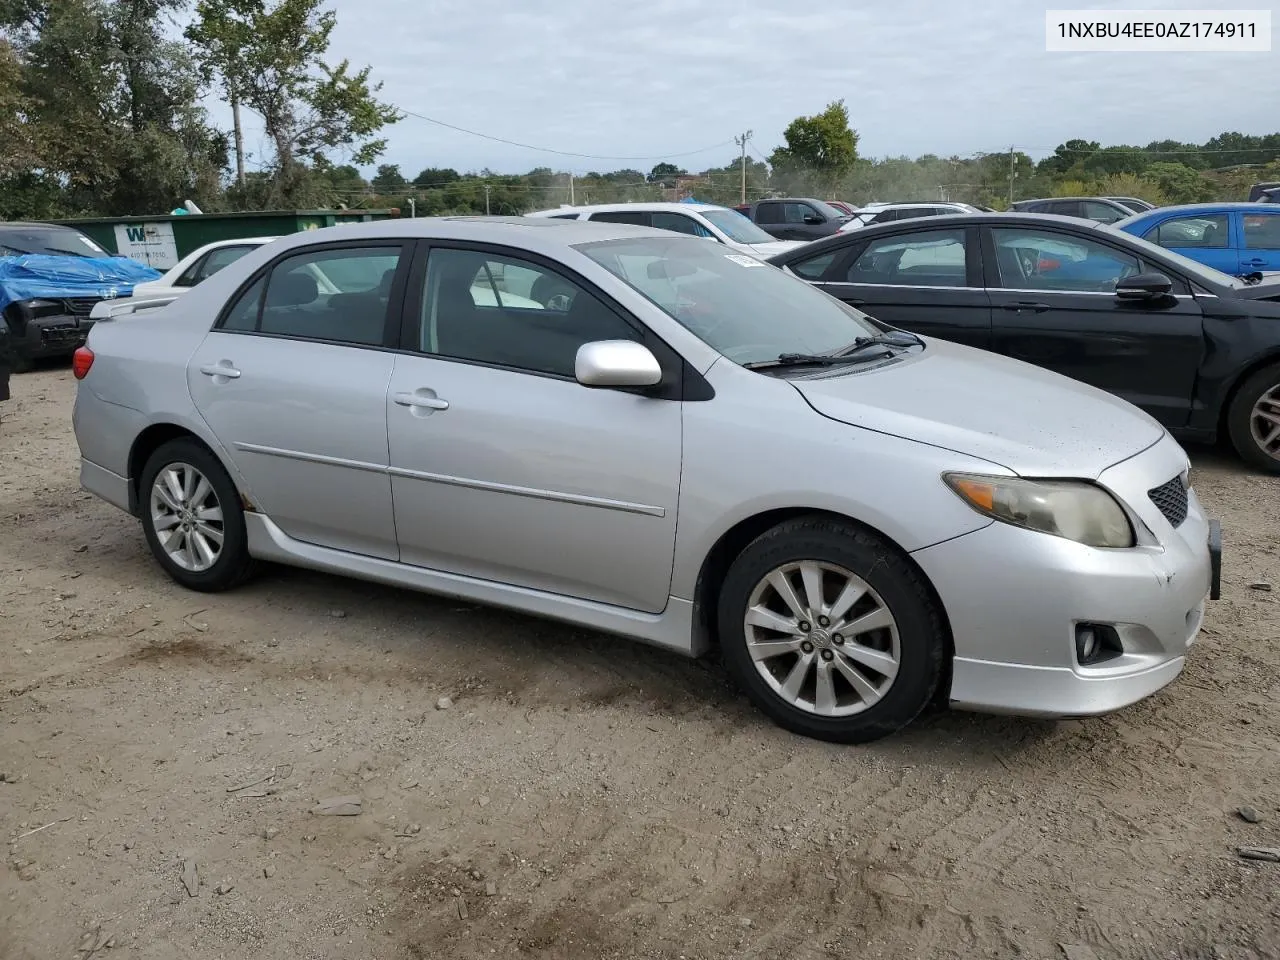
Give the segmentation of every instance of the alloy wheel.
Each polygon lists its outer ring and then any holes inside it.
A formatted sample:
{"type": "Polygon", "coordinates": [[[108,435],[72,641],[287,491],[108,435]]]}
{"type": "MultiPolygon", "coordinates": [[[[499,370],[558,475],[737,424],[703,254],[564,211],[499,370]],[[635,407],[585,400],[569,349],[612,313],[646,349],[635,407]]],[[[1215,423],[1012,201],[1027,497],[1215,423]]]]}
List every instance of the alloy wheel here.
{"type": "Polygon", "coordinates": [[[1250,412],[1250,430],[1254,441],[1262,452],[1275,459],[1280,459],[1280,383],[1261,394],[1250,412]]]}
{"type": "Polygon", "coordinates": [[[792,707],[820,716],[839,717],[860,713],[879,702],[893,684],[898,672],[901,655],[897,622],[882,598],[861,577],[838,565],[817,561],[799,561],[778,566],[760,580],[750,595],[744,620],[747,649],[758,672],[774,692],[792,707]]]}
{"type": "Polygon", "coordinates": [[[167,465],[157,474],[150,491],[150,515],[152,526],[162,548],[171,560],[184,570],[195,573],[205,572],[216,564],[221,554],[225,536],[223,512],[214,487],[203,473],[188,463],[176,462],[167,465]]]}

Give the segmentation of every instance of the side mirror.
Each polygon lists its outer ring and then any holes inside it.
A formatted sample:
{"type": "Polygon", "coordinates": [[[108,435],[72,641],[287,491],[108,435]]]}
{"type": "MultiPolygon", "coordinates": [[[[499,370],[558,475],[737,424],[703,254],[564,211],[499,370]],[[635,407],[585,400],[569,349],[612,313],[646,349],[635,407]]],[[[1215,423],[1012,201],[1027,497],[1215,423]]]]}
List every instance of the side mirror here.
{"type": "Polygon", "coordinates": [[[582,345],[577,352],[575,362],[575,377],[580,384],[590,387],[643,387],[657,385],[662,380],[662,370],[655,355],[644,345],[629,340],[592,341],[582,345]]]}
{"type": "Polygon", "coordinates": [[[804,215],[803,221],[805,224],[812,225],[820,225],[826,222],[825,218],[813,213],[804,215]]]}
{"type": "Polygon", "coordinates": [[[1172,282],[1169,277],[1159,273],[1152,272],[1139,274],[1123,278],[1116,283],[1115,292],[1117,298],[1124,300],[1154,300],[1169,296],[1172,290],[1172,282]]]}

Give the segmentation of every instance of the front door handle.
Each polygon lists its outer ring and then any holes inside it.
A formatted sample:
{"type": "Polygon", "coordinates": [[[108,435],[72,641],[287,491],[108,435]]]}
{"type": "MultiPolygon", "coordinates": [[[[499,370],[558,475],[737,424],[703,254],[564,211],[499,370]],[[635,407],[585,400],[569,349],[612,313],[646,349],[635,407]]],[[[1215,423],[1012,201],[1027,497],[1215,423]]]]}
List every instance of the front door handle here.
{"type": "Polygon", "coordinates": [[[1243,265],[1254,266],[1264,266],[1267,261],[1262,258],[1253,258],[1253,259],[1242,261],[1243,265]]]}
{"type": "Polygon", "coordinates": [[[425,410],[442,411],[449,409],[449,402],[436,396],[431,392],[423,391],[412,393],[399,393],[395,395],[394,400],[398,405],[425,410]]]}
{"type": "Polygon", "coordinates": [[[213,365],[207,365],[200,367],[200,372],[205,375],[216,378],[220,377],[228,379],[236,379],[241,376],[241,372],[232,365],[230,361],[225,360],[213,365]]]}
{"type": "Polygon", "coordinates": [[[1038,302],[1022,301],[1002,304],[1002,309],[1016,312],[1029,311],[1037,313],[1045,312],[1051,309],[1049,304],[1038,302]]]}

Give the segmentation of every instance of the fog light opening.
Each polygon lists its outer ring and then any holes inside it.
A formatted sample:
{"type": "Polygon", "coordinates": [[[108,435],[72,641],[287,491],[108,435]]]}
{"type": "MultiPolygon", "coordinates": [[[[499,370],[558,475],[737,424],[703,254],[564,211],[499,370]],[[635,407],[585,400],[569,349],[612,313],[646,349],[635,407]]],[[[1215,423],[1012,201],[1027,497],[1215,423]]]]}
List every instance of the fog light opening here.
{"type": "Polygon", "coordinates": [[[1088,623],[1077,623],[1075,630],[1075,649],[1077,661],[1081,666],[1089,666],[1098,664],[1119,656],[1124,652],[1118,635],[1114,627],[1108,624],[1088,623]]]}

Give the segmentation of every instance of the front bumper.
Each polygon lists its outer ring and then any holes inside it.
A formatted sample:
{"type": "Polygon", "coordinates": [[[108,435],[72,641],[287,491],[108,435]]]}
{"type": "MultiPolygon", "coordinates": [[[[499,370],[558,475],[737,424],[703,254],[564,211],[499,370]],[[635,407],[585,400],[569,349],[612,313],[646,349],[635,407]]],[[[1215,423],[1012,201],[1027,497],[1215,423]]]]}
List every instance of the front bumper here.
{"type": "Polygon", "coordinates": [[[980,530],[916,552],[914,556],[939,593],[952,628],[955,654],[950,700],[954,706],[982,711],[1046,717],[1090,716],[1118,710],[1154,693],[1177,678],[1204,619],[1206,599],[1217,596],[1220,577],[1220,527],[1206,518],[1193,492],[1188,493],[1188,516],[1175,529],[1146,494],[1183,470],[1187,460],[1178,445],[1168,438],[1143,454],[1104,472],[1098,481],[1118,496],[1144,530],[1146,542],[1132,548],[1106,550],[996,522],[980,530]],[[1086,666],[1076,661],[1075,632],[1080,622],[1113,626],[1123,650],[1116,657],[1086,666]]]}
{"type": "Polygon", "coordinates": [[[15,355],[22,359],[29,360],[70,355],[79,347],[85,344],[90,330],[95,322],[87,316],[63,314],[36,318],[26,322],[21,334],[17,334],[10,328],[10,346],[15,355]]]}

